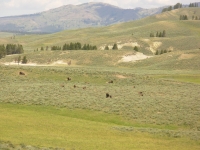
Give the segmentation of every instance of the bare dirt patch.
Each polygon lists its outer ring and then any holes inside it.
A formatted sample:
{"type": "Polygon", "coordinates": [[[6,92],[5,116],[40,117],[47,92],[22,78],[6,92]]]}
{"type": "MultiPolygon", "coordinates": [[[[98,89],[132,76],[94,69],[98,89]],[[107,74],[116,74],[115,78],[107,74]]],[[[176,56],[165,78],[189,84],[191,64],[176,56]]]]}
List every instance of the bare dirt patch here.
{"type": "Polygon", "coordinates": [[[154,56],[149,56],[142,54],[144,53],[136,52],[138,53],[128,54],[122,57],[122,59],[117,62],[135,62],[141,60],[143,60],[154,56]]]}
{"type": "Polygon", "coordinates": [[[126,76],[120,75],[116,75],[117,78],[122,79],[128,78],[126,76]]]}
{"type": "Polygon", "coordinates": [[[187,59],[191,59],[196,56],[193,54],[183,54],[177,59],[182,60],[187,59]]]}

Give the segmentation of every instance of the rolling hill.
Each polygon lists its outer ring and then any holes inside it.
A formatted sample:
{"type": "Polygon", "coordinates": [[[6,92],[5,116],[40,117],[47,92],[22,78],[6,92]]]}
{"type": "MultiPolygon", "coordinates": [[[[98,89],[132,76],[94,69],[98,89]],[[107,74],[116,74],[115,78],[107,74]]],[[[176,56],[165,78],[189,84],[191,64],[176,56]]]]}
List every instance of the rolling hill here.
{"type": "Polygon", "coordinates": [[[79,5],[68,5],[47,11],[35,14],[18,16],[4,17],[0,17],[0,30],[3,31],[27,32],[45,32],[50,33],[70,29],[75,29],[80,28],[91,27],[104,26],[121,22],[125,22],[133,20],[140,19],[147,16],[156,14],[162,11],[163,7],[159,8],[147,9],[140,8],[130,9],[123,9],[109,4],[103,3],[87,3],[79,5]]]}
{"type": "MultiPolygon", "coordinates": [[[[163,65],[169,68],[172,62],[176,63],[176,59],[179,63],[176,68],[181,68],[190,69],[188,68],[198,69],[198,59],[193,59],[193,56],[188,59],[178,59],[183,54],[190,54],[190,50],[194,50],[192,55],[199,55],[198,50],[200,47],[200,20],[192,20],[192,15],[200,16],[200,8],[183,8],[148,17],[138,20],[125,23],[121,23],[105,27],[91,28],[72,30],[68,30],[52,34],[40,35],[17,35],[13,40],[6,34],[1,34],[5,36],[0,39],[0,41],[4,43],[19,43],[23,45],[27,56],[32,63],[45,64],[60,63],[56,61],[63,60],[65,63],[69,60],[73,60],[73,65],[90,65],[113,66],[117,65],[128,66],[138,66],[143,67],[148,66],[151,68],[164,68],[163,65]],[[122,64],[118,63],[123,56],[132,54],[134,53],[133,46],[139,46],[139,52],[146,54],[144,55],[154,56],[156,51],[166,50],[171,52],[172,57],[164,57],[167,55],[160,55],[159,60],[155,57],[146,60],[141,63],[136,63],[132,64],[128,63],[122,64]],[[54,45],[59,46],[63,46],[64,43],[69,43],[72,42],[81,42],[82,44],[87,43],[97,46],[99,50],[87,52],[83,51],[76,51],[66,52],[62,51],[54,52],[50,51],[50,49],[40,52],[40,48],[42,47],[46,48],[48,46],[49,48],[54,45]],[[120,50],[115,52],[113,51],[102,51],[107,44],[111,49],[114,43],[117,43],[120,50]],[[162,32],[164,29],[166,32],[166,37],[150,37],[150,33],[162,32]],[[187,15],[190,20],[179,20],[180,15],[187,15]],[[170,61],[157,64],[158,61],[166,60],[169,59],[170,61]],[[180,62],[184,62],[186,67],[181,66],[180,62]],[[191,59],[190,66],[186,63],[191,59]],[[193,60],[195,65],[191,68],[193,60]],[[34,52],[37,48],[39,51],[34,52]]],[[[11,56],[1,60],[1,62],[12,62],[15,56],[11,56]]]]}

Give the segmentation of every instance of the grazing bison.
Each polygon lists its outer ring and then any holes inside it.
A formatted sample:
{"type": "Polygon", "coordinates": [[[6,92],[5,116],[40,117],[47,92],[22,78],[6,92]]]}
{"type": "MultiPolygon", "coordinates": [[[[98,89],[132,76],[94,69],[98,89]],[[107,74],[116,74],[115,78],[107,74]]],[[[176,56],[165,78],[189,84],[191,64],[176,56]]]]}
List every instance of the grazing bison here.
{"type": "Polygon", "coordinates": [[[108,93],[106,93],[106,98],[110,98],[108,97],[112,98],[112,96],[108,93]]]}
{"type": "Polygon", "coordinates": [[[25,73],[21,72],[19,72],[19,75],[25,75],[25,73]]]}
{"type": "Polygon", "coordinates": [[[142,96],[143,96],[143,92],[139,92],[139,95],[142,96]]]}
{"type": "Polygon", "coordinates": [[[78,86],[74,85],[74,89],[75,88],[78,86]]]}
{"type": "Polygon", "coordinates": [[[64,85],[60,85],[62,87],[66,87],[64,85]]]}
{"type": "Polygon", "coordinates": [[[83,87],[84,91],[86,88],[87,87],[83,87]]]}
{"type": "Polygon", "coordinates": [[[67,80],[70,81],[71,79],[72,78],[68,77],[67,80]]]}
{"type": "Polygon", "coordinates": [[[113,80],[112,80],[107,83],[113,83],[113,80]]]}

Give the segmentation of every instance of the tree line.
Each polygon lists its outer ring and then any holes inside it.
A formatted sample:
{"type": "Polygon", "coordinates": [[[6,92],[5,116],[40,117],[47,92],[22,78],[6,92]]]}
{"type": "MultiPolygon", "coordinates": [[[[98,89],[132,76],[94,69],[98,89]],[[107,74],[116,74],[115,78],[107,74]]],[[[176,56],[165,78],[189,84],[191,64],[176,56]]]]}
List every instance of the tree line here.
{"type": "Polygon", "coordinates": [[[198,17],[199,16],[194,16],[193,14],[192,19],[193,20],[200,20],[200,16],[198,17]]]}
{"type": "Polygon", "coordinates": [[[198,3],[191,3],[190,2],[189,7],[198,7],[198,3]]]}
{"type": "Polygon", "coordinates": [[[188,16],[186,15],[180,15],[180,20],[188,20],[188,16]]]}
{"type": "Polygon", "coordinates": [[[152,33],[150,33],[150,37],[166,37],[166,31],[164,29],[163,32],[158,32],[158,30],[156,34],[152,33]]]}
{"type": "Polygon", "coordinates": [[[163,12],[170,11],[174,9],[178,9],[183,7],[184,6],[180,3],[177,3],[177,4],[173,6],[169,6],[168,8],[165,8],[161,11],[163,12]]]}
{"type": "MultiPolygon", "coordinates": [[[[62,47],[60,46],[51,46],[51,50],[97,50],[97,46],[88,44],[84,44],[82,47],[82,44],[79,42],[72,43],[72,42],[68,44],[65,43],[62,47]]],[[[44,47],[40,47],[42,48],[39,50],[43,51],[44,49],[44,47]]],[[[50,47],[46,46],[46,50],[50,49],[48,48],[50,47]]],[[[35,51],[38,51],[38,47],[37,50],[35,51]]]]}
{"type": "Polygon", "coordinates": [[[165,53],[171,52],[172,51],[162,50],[157,50],[155,54],[156,55],[161,55],[165,53]]]}
{"type": "Polygon", "coordinates": [[[17,54],[21,54],[24,53],[23,46],[19,44],[7,44],[6,46],[4,45],[0,45],[0,59],[6,56],[7,55],[17,54]]]}
{"type": "Polygon", "coordinates": [[[19,66],[20,61],[22,64],[26,64],[28,61],[26,56],[25,55],[22,59],[21,56],[20,56],[16,58],[15,59],[15,63],[18,63],[19,66]]]}
{"type": "MultiPolygon", "coordinates": [[[[112,46],[112,50],[118,50],[118,47],[116,43],[112,46]]],[[[110,49],[108,45],[104,47],[106,48],[103,50],[109,50],[110,49]]]]}
{"type": "MultiPolygon", "coordinates": [[[[188,16],[186,15],[180,15],[180,20],[189,20],[188,16]]],[[[199,16],[194,16],[193,14],[192,19],[193,20],[200,20],[200,16],[198,17],[199,16]]]]}
{"type": "MultiPolygon", "coordinates": [[[[169,6],[169,7],[163,9],[162,12],[170,11],[176,9],[183,8],[183,5],[181,3],[177,3],[177,4],[173,6],[169,6]]],[[[188,7],[199,7],[198,4],[199,3],[190,3],[188,7]]]]}

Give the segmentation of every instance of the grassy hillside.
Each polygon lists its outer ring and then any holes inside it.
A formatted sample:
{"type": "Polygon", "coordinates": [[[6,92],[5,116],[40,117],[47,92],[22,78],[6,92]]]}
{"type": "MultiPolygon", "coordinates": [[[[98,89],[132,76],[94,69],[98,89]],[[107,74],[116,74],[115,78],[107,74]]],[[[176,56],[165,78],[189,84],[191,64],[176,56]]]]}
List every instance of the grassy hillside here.
{"type": "Polygon", "coordinates": [[[69,149],[75,148],[90,149],[96,147],[99,149],[145,149],[155,149],[155,146],[164,149],[168,149],[170,144],[172,149],[197,149],[200,147],[199,142],[200,138],[199,131],[200,124],[199,119],[199,89],[200,77],[198,71],[163,71],[159,70],[155,71],[136,69],[100,67],[73,67],[69,68],[59,67],[5,67],[1,66],[0,71],[1,78],[0,103],[1,115],[0,130],[1,134],[0,141],[10,141],[15,145],[31,145],[41,147],[57,147],[69,149]],[[23,71],[26,75],[21,77],[18,71],[23,71]],[[106,93],[112,94],[112,98],[106,98],[106,93]],[[109,80],[113,80],[114,84],[107,84],[109,80]],[[67,81],[67,77],[71,77],[72,81],[67,81]],[[142,91],[143,96],[139,95],[142,91]],[[135,143],[139,143],[138,147],[135,143]],[[4,103],[10,103],[9,105],[4,103]]]}
{"type": "Polygon", "coordinates": [[[100,28],[89,28],[78,30],[65,31],[54,34],[44,35],[35,35],[17,36],[16,39],[11,40],[9,39],[0,39],[0,41],[4,41],[23,44],[27,50],[31,51],[42,46],[63,45],[64,43],[75,42],[79,41],[82,43],[89,43],[97,45],[99,48],[104,45],[116,43],[138,42],[138,44],[142,46],[143,49],[150,47],[155,50],[158,49],[168,49],[170,48],[176,50],[185,50],[199,48],[200,46],[199,40],[200,34],[200,23],[196,20],[192,20],[193,15],[199,16],[200,12],[199,8],[184,8],[176,10],[141,19],[141,20],[118,24],[106,27],[100,28]],[[167,38],[149,38],[150,33],[163,32],[161,31],[166,30],[167,38]],[[179,19],[180,15],[184,15],[187,14],[190,20],[186,21],[180,21],[179,19]],[[159,42],[161,43],[158,47],[154,46],[154,42],[159,42]]]}

